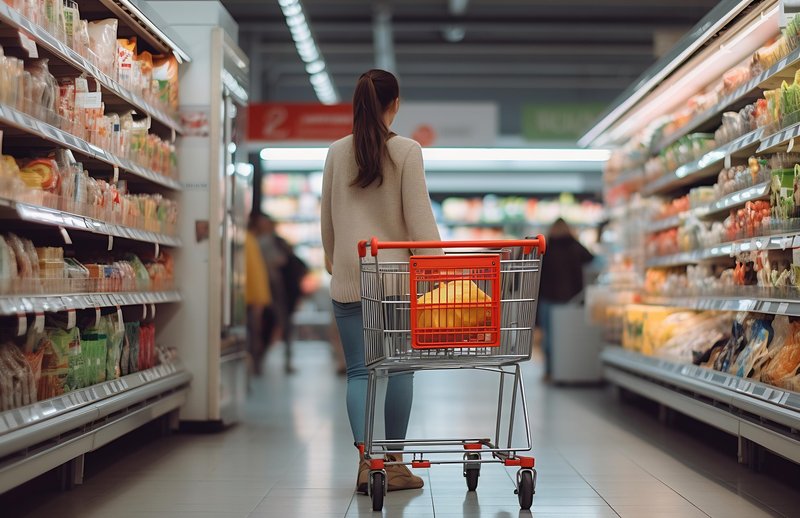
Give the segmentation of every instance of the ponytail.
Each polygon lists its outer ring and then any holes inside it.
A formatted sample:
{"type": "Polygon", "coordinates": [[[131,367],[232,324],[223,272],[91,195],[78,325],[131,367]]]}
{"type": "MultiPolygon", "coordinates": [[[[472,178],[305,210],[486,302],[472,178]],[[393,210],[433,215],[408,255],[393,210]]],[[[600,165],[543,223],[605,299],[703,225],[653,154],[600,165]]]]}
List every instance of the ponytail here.
{"type": "Polygon", "coordinates": [[[383,159],[388,156],[387,141],[392,135],[384,120],[384,113],[399,96],[399,87],[396,79],[391,73],[381,70],[371,70],[360,77],[356,86],[353,99],[353,128],[355,157],[359,173],[351,185],[365,188],[377,180],[380,187],[383,181],[383,159]]]}

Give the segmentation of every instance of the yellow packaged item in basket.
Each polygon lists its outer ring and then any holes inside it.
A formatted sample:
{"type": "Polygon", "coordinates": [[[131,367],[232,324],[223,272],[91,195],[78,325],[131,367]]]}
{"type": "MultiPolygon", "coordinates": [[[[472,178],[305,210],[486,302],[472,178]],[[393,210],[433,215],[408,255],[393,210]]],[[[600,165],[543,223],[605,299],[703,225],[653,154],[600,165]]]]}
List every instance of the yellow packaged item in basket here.
{"type": "Polygon", "coordinates": [[[472,281],[468,280],[459,280],[446,283],[425,294],[417,299],[418,308],[422,306],[426,309],[418,309],[417,326],[423,328],[451,328],[478,327],[486,325],[491,319],[491,298],[472,281]]]}

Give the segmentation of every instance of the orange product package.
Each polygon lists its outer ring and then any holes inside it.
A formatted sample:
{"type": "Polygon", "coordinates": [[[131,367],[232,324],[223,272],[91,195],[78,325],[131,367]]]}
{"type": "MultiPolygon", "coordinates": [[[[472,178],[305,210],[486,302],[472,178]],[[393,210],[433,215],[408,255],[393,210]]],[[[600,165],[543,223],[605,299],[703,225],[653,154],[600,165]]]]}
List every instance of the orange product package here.
{"type": "Polygon", "coordinates": [[[485,325],[491,320],[491,298],[472,281],[468,280],[458,280],[446,283],[423,295],[417,299],[417,307],[422,309],[418,309],[417,326],[424,328],[450,328],[477,327],[485,325]]]}

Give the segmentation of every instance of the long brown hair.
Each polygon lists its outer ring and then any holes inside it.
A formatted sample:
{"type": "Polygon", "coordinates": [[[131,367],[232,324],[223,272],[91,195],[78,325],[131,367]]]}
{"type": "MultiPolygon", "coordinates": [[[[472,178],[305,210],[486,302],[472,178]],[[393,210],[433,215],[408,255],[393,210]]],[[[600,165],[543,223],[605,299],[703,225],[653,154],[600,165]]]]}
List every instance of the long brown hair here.
{"type": "Polygon", "coordinates": [[[387,146],[386,142],[392,135],[384,120],[384,113],[399,96],[399,86],[396,77],[387,71],[374,69],[365,73],[360,77],[356,86],[353,98],[353,112],[354,116],[353,129],[356,162],[358,169],[358,174],[352,184],[365,188],[377,180],[380,186],[383,181],[382,166],[384,157],[388,157],[387,146]]]}

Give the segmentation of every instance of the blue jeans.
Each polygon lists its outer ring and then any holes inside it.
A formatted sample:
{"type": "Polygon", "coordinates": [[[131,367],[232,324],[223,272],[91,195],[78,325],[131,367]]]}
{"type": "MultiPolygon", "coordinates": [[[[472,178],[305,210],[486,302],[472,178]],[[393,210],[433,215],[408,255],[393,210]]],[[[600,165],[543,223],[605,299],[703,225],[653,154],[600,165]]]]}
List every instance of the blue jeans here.
{"type": "MultiPolygon", "coordinates": [[[[363,319],[361,302],[341,303],[333,301],[334,313],[345,355],[347,379],[347,410],[355,443],[364,443],[368,373],[365,363],[365,349],[363,333],[363,319]]],[[[405,439],[413,398],[413,372],[389,376],[385,400],[384,415],[386,438],[392,440],[405,439]]]]}

